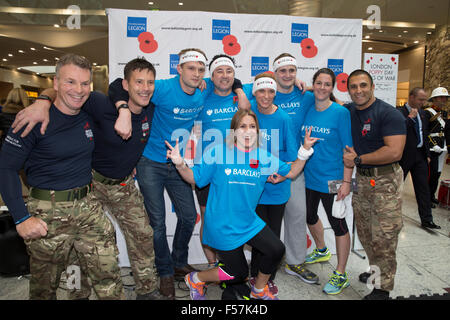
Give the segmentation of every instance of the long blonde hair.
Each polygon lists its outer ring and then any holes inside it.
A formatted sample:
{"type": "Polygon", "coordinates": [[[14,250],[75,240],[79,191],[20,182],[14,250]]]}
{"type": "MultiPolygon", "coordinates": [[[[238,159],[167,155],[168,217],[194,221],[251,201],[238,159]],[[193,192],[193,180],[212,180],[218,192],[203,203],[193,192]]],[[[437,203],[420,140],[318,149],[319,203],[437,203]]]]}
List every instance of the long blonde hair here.
{"type": "Polygon", "coordinates": [[[8,94],[5,104],[5,109],[14,109],[15,112],[16,108],[18,113],[21,109],[28,107],[29,103],[29,101],[27,93],[21,88],[13,88],[8,94]]]}

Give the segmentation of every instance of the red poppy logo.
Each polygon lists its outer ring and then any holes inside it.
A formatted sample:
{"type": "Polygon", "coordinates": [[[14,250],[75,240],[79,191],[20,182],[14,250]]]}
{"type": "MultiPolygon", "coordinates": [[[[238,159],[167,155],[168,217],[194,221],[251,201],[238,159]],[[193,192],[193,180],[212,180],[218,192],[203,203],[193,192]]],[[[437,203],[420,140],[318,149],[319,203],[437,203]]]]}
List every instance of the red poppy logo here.
{"type": "Polygon", "coordinates": [[[336,77],[337,89],[342,92],[347,92],[347,84],[348,74],[346,73],[341,73],[336,77]]]}
{"type": "Polygon", "coordinates": [[[254,159],[250,159],[250,167],[254,169],[258,168],[259,164],[259,160],[254,159]]]}
{"type": "Polygon", "coordinates": [[[362,132],[361,131],[363,137],[366,136],[367,132],[368,132],[367,129],[363,129],[362,132]]]}
{"type": "Polygon", "coordinates": [[[318,48],[315,45],[314,41],[310,38],[306,38],[302,40],[300,44],[302,49],[302,55],[306,58],[312,58],[316,56],[318,52],[318,48]]]}
{"type": "Polygon", "coordinates": [[[149,32],[141,32],[137,38],[139,42],[139,48],[142,52],[147,53],[151,53],[155,52],[158,48],[158,43],[154,38],[153,34],[149,32]]]}
{"type": "Polygon", "coordinates": [[[241,51],[241,47],[239,43],[237,42],[237,38],[233,35],[226,35],[222,40],[223,45],[223,49],[224,53],[230,56],[232,56],[236,55],[241,51]]]}
{"type": "Polygon", "coordinates": [[[234,96],[233,99],[233,104],[237,103],[238,101],[238,96],[234,96]]]}

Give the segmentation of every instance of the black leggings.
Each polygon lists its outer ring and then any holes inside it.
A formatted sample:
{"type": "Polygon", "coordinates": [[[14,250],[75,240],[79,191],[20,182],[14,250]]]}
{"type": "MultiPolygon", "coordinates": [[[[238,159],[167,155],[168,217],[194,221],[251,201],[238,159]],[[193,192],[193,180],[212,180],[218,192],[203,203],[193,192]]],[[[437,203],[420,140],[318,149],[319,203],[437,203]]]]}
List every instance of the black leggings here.
{"type": "Polygon", "coordinates": [[[318,212],[318,208],[320,200],[322,200],[322,203],[328,218],[328,220],[336,236],[342,236],[348,233],[348,229],[345,218],[339,219],[332,216],[332,210],[334,199],[335,194],[322,193],[317,191],[306,188],[306,200],[307,218],[307,222],[309,225],[313,225],[317,223],[319,219],[318,212]]]}
{"type": "MultiPolygon", "coordinates": [[[[261,257],[258,270],[265,274],[272,274],[278,266],[285,252],[285,247],[281,240],[276,236],[270,228],[266,225],[260,232],[247,242],[248,245],[258,249],[261,253],[261,257]]],[[[244,253],[244,245],[230,251],[217,251],[219,258],[219,262],[224,265],[220,267],[228,274],[235,278],[226,282],[231,284],[245,281],[248,276],[249,270],[247,262],[244,253]]]]}
{"type": "MultiPolygon", "coordinates": [[[[286,203],[283,204],[275,205],[271,205],[259,204],[256,208],[256,212],[258,215],[267,225],[274,233],[279,239],[281,232],[282,221],[284,214],[286,203]]],[[[253,247],[252,250],[250,273],[252,277],[256,277],[258,273],[260,264],[261,262],[262,254],[257,248],[253,247]]],[[[271,275],[270,280],[274,280],[276,274],[277,268],[273,271],[271,275]]]]}

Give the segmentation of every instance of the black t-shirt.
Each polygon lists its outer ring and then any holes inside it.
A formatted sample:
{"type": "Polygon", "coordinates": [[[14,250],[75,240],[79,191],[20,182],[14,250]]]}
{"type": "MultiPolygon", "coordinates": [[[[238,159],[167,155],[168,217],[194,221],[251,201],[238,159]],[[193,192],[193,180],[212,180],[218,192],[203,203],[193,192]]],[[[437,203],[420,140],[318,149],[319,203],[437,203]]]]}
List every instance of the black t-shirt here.
{"type": "MultiPolygon", "coordinates": [[[[373,152],[384,146],[384,142],[383,137],[397,135],[406,135],[407,132],[404,118],[400,111],[391,105],[377,98],[372,105],[363,110],[358,110],[353,103],[347,104],[346,106],[349,110],[351,114],[352,135],[354,148],[357,154],[361,156],[361,155],[373,152]]],[[[364,168],[370,168],[384,165],[360,165],[364,168]]]]}
{"type": "Polygon", "coordinates": [[[24,166],[28,184],[33,187],[50,190],[65,190],[83,186],[91,183],[91,161],[94,148],[94,140],[92,128],[93,123],[88,114],[82,111],[76,115],[67,115],[59,111],[53,104],[49,110],[50,122],[44,135],[40,133],[41,124],[36,125],[30,133],[24,138],[19,137],[23,129],[14,135],[10,129],[0,152],[0,192],[13,217],[16,222],[29,215],[22,198],[21,185],[18,174],[19,170],[24,166]]]}
{"type": "Polygon", "coordinates": [[[150,132],[154,109],[154,105],[151,103],[139,114],[132,114],[132,136],[128,140],[124,140],[114,131],[114,125],[118,115],[115,107],[107,96],[98,92],[92,92],[89,98],[83,106],[83,110],[89,114],[93,120],[93,130],[95,138],[95,147],[92,160],[92,168],[108,178],[119,179],[124,178],[130,174],[136,165],[146,145],[150,132]]]}

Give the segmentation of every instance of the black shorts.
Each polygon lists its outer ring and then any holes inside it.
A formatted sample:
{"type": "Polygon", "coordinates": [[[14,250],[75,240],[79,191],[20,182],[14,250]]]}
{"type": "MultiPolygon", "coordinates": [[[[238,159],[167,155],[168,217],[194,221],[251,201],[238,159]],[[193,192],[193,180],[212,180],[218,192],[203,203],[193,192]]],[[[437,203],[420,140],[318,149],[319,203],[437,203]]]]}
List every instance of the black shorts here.
{"type": "Polygon", "coordinates": [[[306,188],[307,218],[307,222],[309,225],[313,225],[317,223],[319,219],[318,214],[318,210],[319,202],[322,201],[323,206],[325,210],[329,222],[336,236],[342,236],[348,233],[348,227],[345,218],[339,219],[332,216],[332,210],[334,199],[335,194],[322,193],[317,191],[306,188]]]}
{"type": "Polygon", "coordinates": [[[197,188],[199,187],[195,186],[195,191],[199,205],[203,207],[206,207],[208,197],[209,193],[210,185],[209,183],[208,185],[202,188],[197,188]]]}

